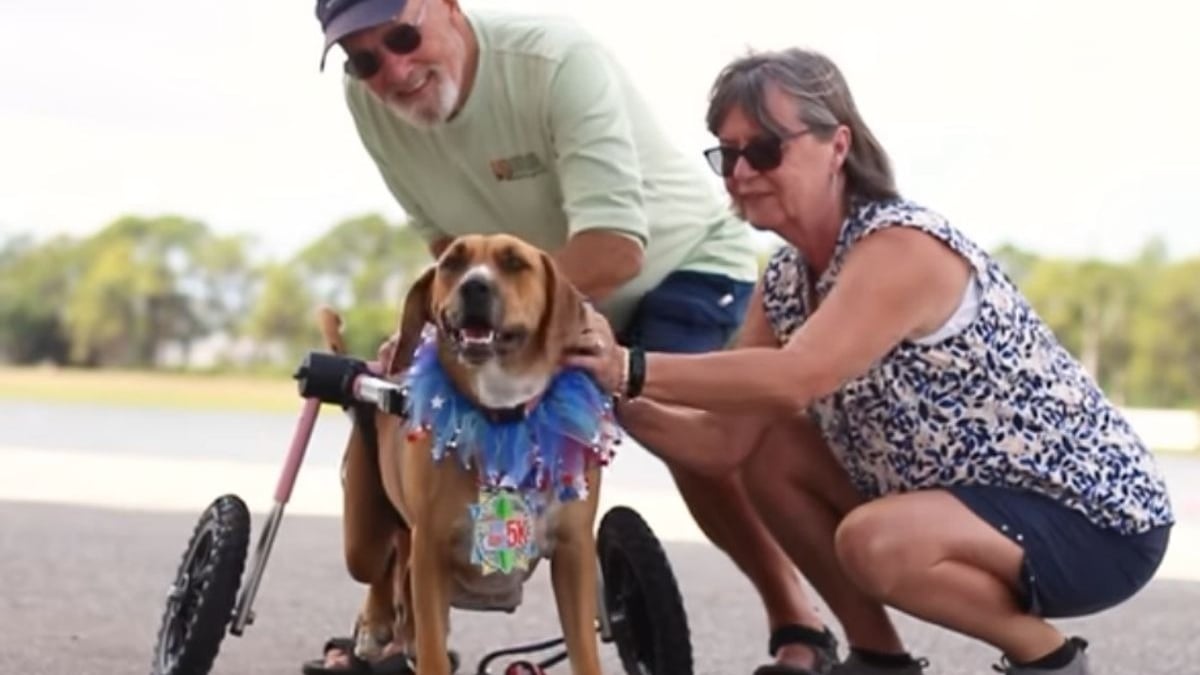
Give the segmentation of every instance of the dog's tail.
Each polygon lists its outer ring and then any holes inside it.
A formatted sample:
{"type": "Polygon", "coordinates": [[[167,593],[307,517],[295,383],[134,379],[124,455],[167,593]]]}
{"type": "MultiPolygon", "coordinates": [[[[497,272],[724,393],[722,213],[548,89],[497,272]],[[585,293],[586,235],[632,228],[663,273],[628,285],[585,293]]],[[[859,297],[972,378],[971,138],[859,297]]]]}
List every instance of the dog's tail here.
{"type": "Polygon", "coordinates": [[[333,309],[326,305],[321,305],[316,311],[318,326],[327,347],[334,353],[340,355],[345,355],[347,351],[341,330],[343,322],[339,314],[333,309]]]}

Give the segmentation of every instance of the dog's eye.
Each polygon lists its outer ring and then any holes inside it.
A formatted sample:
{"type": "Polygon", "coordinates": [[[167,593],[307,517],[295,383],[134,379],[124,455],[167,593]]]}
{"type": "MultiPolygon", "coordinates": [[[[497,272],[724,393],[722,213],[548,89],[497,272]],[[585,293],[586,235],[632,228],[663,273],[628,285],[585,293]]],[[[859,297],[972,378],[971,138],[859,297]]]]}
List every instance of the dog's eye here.
{"type": "Polygon", "coordinates": [[[440,261],[439,266],[443,271],[450,272],[459,272],[466,268],[469,258],[466,251],[463,247],[459,246],[452,249],[446,253],[440,261]]]}
{"type": "Polygon", "coordinates": [[[513,249],[506,249],[500,254],[498,262],[501,270],[508,273],[518,273],[532,268],[528,261],[513,249]]]}

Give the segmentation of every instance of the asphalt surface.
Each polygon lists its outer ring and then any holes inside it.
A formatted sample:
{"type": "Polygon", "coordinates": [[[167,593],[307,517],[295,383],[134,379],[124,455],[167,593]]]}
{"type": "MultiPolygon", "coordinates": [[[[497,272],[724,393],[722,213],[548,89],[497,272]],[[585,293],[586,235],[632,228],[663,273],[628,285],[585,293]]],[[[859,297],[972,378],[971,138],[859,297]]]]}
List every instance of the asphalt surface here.
{"type": "MultiPolygon", "coordinates": [[[[0,501],[0,673],[16,675],[43,674],[100,675],[148,673],[166,590],[198,514],[145,513],[0,501]]],[[[226,675],[293,674],[304,660],[315,657],[326,636],[346,633],[362,592],[343,572],[337,520],[328,517],[286,516],[255,606],[258,618],[241,637],[226,636],[212,673],[226,675]]],[[[1122,608],[1086,618],[1062,622],[1065,630],[1089,638],[1096,673],[1160,675],[1200,674],[1200,583],[1158,579],[1122,608]]],[[[670,543],[666,547],[682,590],[690,624],[697,674],[749,673],[765,659],[766,625],[751,587],[720,552],[704,544],[670,543]]],[[[558,636],[546,566],[531,581],[523,606],[513,615],[456,612],[452,615],[453,645],[466,657],[466,673],[487,650],[558,636]]],[[[898,615],[899,626],[914,652],[931,660],[930,673],[990,673],[997,656],[992,649],[935,627],[898,615]]],[[[602,645],[606,674],[622,674],[614,645],[602,645]]],[[[255,514],[254,542],[263,514],[255,514]]],[[[549,671],[567,673],[565,663],[549,671]]]]}

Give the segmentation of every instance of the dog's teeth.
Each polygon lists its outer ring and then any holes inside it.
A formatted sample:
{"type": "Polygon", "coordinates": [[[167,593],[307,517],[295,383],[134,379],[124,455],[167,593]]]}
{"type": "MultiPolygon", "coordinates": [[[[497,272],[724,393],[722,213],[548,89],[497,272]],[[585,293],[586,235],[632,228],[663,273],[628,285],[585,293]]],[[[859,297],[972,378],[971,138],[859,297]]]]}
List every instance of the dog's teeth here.
{"type": "Polygon", "coordinates": [[[463,342],[470,344],[484,344],[491,343],[494,339],[495,334],[494,331],[486,331],[488,332],[476,333],[463,332],[463,342]]]}

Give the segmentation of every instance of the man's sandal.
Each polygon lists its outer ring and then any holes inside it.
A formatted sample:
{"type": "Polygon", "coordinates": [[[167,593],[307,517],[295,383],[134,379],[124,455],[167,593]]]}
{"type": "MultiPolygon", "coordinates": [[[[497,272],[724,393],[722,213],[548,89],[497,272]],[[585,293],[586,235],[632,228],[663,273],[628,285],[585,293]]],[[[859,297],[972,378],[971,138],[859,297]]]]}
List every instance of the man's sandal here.
{"type": "MultiPolygon", "coordinates": [[[[370,672],[374,675],[409,675],[416,673],[416,657],[404,652],[396,652],[372,663],[370,672]]],[[[457,673],[460,663],[460,658],[457,652],[453,650],[448,650],[448,656],[450,663],[450,673],[457,673]]]]}
{"type": "MultiPolygon", "coordinates": [[[[354,654],[355,642],[354,637],[335,637],[329,639],[324,646],[321,659],[310,660],[302,665],[303,675],[410,675],[415,673],[415,659],[404,652],[397,652],[372,662],[360,658],[354,654]],[[324,665],[330,652],[335,650],[344,654],[349,662],[349,667],[332,667],[324,665]]],[[[456,651],[448,650],[448,656],[451,666],[451,673],[455,673],[460,665],[460,657],[456,651]]]]}
{"type": "Polygon", "coordinates": [[[308,661],[303,664],[301,672],[305,675],[372,675],[373,671],[369,662],[356,656],[354,652],[355,642],[353,638],[334,637],[327,640],[322,651],[322,658],[308,661]],[[330,652],[335,650],[345,655],[350,665],[343,667],[326,666],[325,663],[329,656],[330,652]]]}
{"type": "Polygon", "coordinates": [[[776,628],[770,635],[768,647],[769,656],[774,657],[784,645],[800,644],[812,647],[815,655],[814,665],[810,668],[774,663],[760,666],[754,671],[754,675],[828,675],[838,663],[838,642],[833,633],[826,627],[822,632],[799,624],[788,624],[776,628]]]}

